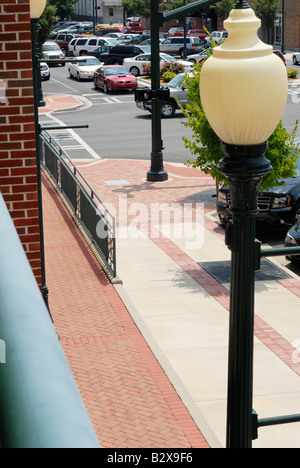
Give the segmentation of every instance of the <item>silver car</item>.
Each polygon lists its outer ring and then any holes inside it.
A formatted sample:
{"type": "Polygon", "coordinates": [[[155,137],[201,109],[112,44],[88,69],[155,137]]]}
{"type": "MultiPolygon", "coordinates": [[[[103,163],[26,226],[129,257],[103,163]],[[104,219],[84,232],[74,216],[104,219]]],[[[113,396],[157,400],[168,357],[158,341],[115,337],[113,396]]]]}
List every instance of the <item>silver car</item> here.
{"type": "MultiPolygon", "coordinates": [[[[184,109],[188,103],[187,97],[188,89],[184,83],[185,74],[178,74],[166,85],[170,90],[170,98],[169,102],[161,104],[161,114],[163,118],[172,118],[175,114],[176,110],[180,109],[179,103],[184,109]]],[[[149,111],[151,114],[151,102],[136,102],[137,107],[145,111],[149,111]]]]}

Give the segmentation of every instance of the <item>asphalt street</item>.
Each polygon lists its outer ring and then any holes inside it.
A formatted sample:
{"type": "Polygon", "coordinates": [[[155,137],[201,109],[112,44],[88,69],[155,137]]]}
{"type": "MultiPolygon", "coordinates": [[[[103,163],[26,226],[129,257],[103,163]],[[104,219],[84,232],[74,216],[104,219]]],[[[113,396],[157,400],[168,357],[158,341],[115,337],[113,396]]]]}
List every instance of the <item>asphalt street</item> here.
{"type": "MultiPolygon", "coordinates": [[[[43,83],[43,91],[45,96],[60,94],[70,94],[81,97],[84,105],[80,110],[54,114],[56,117],[67,125],[89,124],[89,129],[75,131],[101,158],[108,159],[124,158],[144,160],[150,159],[151,149],[151,114],[137,108],[135,102],[133,93],[129,91],[117,92],[106,94],[101,90],[95,90],[92,81],[82,82],[69,78],[67,66],[65,68],[57,67],[51,69],[51,80],[43,83]]],[[[190,152],[185,149],[182,136],[191,137],[191,131],[182,125],[183,114],[178,111],[174,118],[162,120],[162,135],[164,147],[164,161],[184,163],[190,158],[190,152]]],[[[69,155],[74,159],[78,159],[78,153],[73,152],[69,155]]],[[[49,121],[44,116],[40,122],[49,121]]]]}

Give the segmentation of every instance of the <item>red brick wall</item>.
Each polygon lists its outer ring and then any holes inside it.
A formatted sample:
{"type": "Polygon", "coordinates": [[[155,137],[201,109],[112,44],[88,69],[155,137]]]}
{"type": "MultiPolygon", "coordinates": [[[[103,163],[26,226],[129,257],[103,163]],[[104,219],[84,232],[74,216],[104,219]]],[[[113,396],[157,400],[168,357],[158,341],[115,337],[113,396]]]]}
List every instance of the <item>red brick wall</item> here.
{"type": "Polygon", "coordinates": [[[37,175],[35,141],[34,107],[32,73],[31,40],[29,6],[29,0],[1,0],[0,9],[0,161],[0,189],[14,222],[38,282],[41,283],[40,262],[40,247],[38,210],[37,175]]]}

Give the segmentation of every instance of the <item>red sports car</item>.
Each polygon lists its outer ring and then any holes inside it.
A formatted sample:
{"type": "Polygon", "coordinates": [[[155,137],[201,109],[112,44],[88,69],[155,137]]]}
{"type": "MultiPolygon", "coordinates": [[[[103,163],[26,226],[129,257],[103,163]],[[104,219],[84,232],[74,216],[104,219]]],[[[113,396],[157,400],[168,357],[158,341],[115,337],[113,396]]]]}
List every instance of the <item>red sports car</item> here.
{"type": "Polygon", "coordinates": [[[96,89],[101,87],[106,94],[111,91],[127,89],[134,91],[138,85],[137,78],[132,75],[128,70],[128,69],[120,65],[109,65],[105,66],[101,66],[94,74],[94,84],[96,89]]]}

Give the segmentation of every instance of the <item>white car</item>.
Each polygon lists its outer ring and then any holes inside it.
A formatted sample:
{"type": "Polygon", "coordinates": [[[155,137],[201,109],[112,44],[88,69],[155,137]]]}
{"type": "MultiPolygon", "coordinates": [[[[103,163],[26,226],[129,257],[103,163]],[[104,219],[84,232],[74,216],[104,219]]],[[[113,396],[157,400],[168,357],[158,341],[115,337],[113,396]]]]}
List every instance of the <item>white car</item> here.
{"type": "MultiPolygon", "coordinates": [[[[150,53],[146,54],[141,54],[135,57],[129,58],[125,58],[123,64],[130,72],[133,76],[145,75],[146,73],[145,69],[150,62],[151,64],[151,54],[150,53]]],[[[161,67],[167,62],[176,62],[182,64],[184,67],[185,72],[189,73],[194,68],[194,64],[189,61],[177,60],[174,57],[167,54],[161,53],[160,56],[160,63],[161,67]]]]}
{"type": "Polygon", "coordinates": [[[300,64],[300,52],[296,52],[293,54],[292,61],[293,59],[293,64],[296,65],[300,64]]]}
{"type": "Polygon", "coordinates": [[[109,45],[114,46],[119,44],[118,40],[114,38],[99,37],[91,36],[87,36],[85,37],[81,37],[77,38],[77,40],[74,44],[73,54],[75,57],[88,55],[89,52],[91,52],[97,48],[105,45],[109,45]]]}
{"type": "Polygon", "coordinates": [[[71,63],[73,62],[69,62],[68,66],[69,76],[71,78],[77,78],[78,81],[85,80],[93,80],[94,76],[94,72],[102,65],[100,61],[95,57],[89,56],[84,56],[80,58],[84,61],[71,63]]]}
{"type": "Polygon", "coordinates": [[[41,79],[47,81],[50,79],[50,71],[49,67],[46,63],[42,62],[41,64],[40,62],[40,67],[41,79]]]}
{"type": "MultiPolygon", "coordinates": [[[[55,44],[57,43],[50,41],[48,41],[43,44],[42,49],[42,57],[46,60],[62,60],[61,66],[65,67],[65,62],[63,62],[65,56],[62,51],[58,44],[55,44]]],[[[56,64],[59,65],[59,64],[60,63],[56,64]]]]}
{"type": "MultiPolygon", "coordinates": [[[[222,41],[224,41],[228,36],[228,32],[226,31],[213,31],[211,34],[211,36],[214,42],[218,45],[220,45],[222,41]]],[[[208,35],[204,40],[204,47],[207,48],[212,46],[210,37],[208,35]]]]}
{"type": "Polygon", "coordinates": [[[201,63],[205,60],[206,60],[208,56],[206,51],[203,51],[198,54],[194,54],[190,55],[187,56],[187,60],[195,64],[196,63],[201,63]]]}

